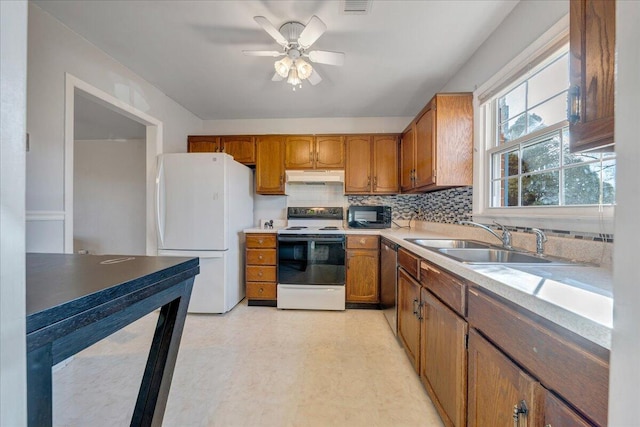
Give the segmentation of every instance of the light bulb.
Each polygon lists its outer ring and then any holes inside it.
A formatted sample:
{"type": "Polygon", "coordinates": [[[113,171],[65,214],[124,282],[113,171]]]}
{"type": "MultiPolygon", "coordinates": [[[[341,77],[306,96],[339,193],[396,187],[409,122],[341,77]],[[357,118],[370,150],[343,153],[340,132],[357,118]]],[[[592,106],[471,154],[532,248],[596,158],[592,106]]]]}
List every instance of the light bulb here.
{"type": "Polygon", "coordinates": [[[295,62],[295,68],[296,66],[297,73],[300,79],[303,80],[309,77],[313,71],[313,69],[311,65],[299,57],[295,62]]]}
{"type": "Polygon", "coordinates": [[[289,72],[287,82],[295,87],[297,85],[301,84],[301,81],[298,75],[297,71],[295,67],[292,67],[289,72]]]}
{"type": "Polygon", "coordinates": [[[274,67],[277,74],[284,78],[289,74],[289,71],[293,63],[293,61],[290,57],[286,56],[280,60],[275,62],[274,67]]]}

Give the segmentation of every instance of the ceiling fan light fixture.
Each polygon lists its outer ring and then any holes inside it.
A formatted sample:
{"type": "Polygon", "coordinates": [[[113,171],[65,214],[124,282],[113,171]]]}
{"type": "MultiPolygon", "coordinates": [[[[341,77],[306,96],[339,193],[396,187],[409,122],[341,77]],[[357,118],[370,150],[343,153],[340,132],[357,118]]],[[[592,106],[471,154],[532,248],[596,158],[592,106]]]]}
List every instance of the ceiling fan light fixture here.
{"type": "Polygon", "coordinates": [[[312,66],[307,62],[300,58],[296,60],[295,65],[297,72],[298,75],[301,80],[307,79],[311,74],[313,70],[312,66]]]}
{"type": "Polygon", "coordinates": [[[275,62],[274,66],[275,70],[280,76],[284,78],[286,77],[290,74],[290,70],[293,64],[293,60],[290,57],[286,56],[284,58],[275,62]]]}

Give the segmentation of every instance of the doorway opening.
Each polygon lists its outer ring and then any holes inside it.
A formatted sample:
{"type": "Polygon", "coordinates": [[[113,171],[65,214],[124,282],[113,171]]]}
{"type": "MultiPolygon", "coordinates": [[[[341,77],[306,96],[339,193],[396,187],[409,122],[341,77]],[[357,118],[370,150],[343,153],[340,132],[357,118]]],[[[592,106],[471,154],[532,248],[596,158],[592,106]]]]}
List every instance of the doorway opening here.
{"type": "Polygon", "coordinates": [[[64,247],[66,253],[156,255],[157,251],[154,210],[156,157],[161,153],[162,122],[118,99],[68,74],[66,74],[65,122],[65,230],[64,247]]]}

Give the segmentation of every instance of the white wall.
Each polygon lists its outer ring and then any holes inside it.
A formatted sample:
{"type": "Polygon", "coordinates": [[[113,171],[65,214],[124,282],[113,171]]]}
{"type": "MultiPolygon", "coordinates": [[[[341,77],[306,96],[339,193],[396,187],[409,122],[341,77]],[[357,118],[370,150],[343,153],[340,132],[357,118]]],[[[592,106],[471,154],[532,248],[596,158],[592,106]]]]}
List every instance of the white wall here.
{"type": "Polygon", "coordinates": [[[234,120],[204,120],[202,134],[225,135],[238,135],[246,134],[250,135],[269,134],[297,134],[368,133],[401,133],[414,117],[355,117],[353,118],[308,118],[286,119],[256,119],[234,120]]]}
{"type": "Polygon", "coordinates": [[[186,152],[186,135],[202,132],[202,121],[143,79],[70,30],[50,15],[31,3],[29,7],[28,43],[27,130],[30,134],[31,150],[27,156],[27,191],[26,204],[29,221],[27,226],[28,246],[35,251],[46,247],[62,247],[61,219],[50,219],[64,216],[64,151],[65,71],[93,86],[163,122],[163,152],[186,152]],[[35,226],[41,217],[50,218],[35,226]],[[38,233],[31,232],[34,227],[40,228],[38,233]]]}
{"type": "Polygon", "coordinates": [[[146,140],[75,140],[74,145],[74,220],[73,227],[74,251],[87,250],[92,254],[116,254],[145,255],[146,248],[146,140]]]}
{"type": "Polygon", "coordinates": [[[611,356],[609,426],[627,426],[638,425],[637,408],[640,401],[638,397],[638,385],[640,381],[640,364],[637,357],[640,352],[640,274],[638,270],[638,243],[640,239],[640,228],[637,223],[640,210],[640,195],[638,188],[640,177],[638,166],[640,162],[640,113],[638,107],[640,96],[640,46],[638,42],[640,38],[640,2],[618,1],[617,6],[617,73],[615,133],[617,158],[616,194],[614,260],[614,325],[611,356]]]}
{"type": "Polygon", "coordinates": [[[464,65],[458,71],[441,90],[443,92],[474,91],[476,87],[484,83],[498,71],[544,33],[569,12],[569,0],[546,0],[544,1],[521,1],[464,65]]]}
{"type": "Polygon", "coordinates": [[[27,46],[27,1],[0,1],[0,208],[0,426],[26,426],[26,357],[25,334],[25,212],[24,196],[25,192],[25,150],[27,46]]]}

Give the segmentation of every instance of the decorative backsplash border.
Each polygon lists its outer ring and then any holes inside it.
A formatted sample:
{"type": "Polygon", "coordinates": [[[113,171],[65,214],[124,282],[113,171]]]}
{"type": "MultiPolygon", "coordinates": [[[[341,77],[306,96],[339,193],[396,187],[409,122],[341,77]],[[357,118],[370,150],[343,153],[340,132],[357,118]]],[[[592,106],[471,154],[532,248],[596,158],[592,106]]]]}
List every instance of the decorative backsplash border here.
{"type": "MultiPolygon", "coordinates": [[[[368,196],[347,196],[349,205],[387,205],[392,207],[392,220],[409,220],[414,219],[424,221],[455,224],[462,220],[472,220],[472,208],[473,190],[470,186],[448,189],[429,193],[410,195],[368,196]]],[[[612,243],[614,238],[613,234],[604,234],[545,229],[545,234],[551,236],[580,239],[594,241],[600,241],[612,243]]],[[[508,227],[512,231],[521,232],[530,231],[532,228],[522,227],[508,227]]]]}

